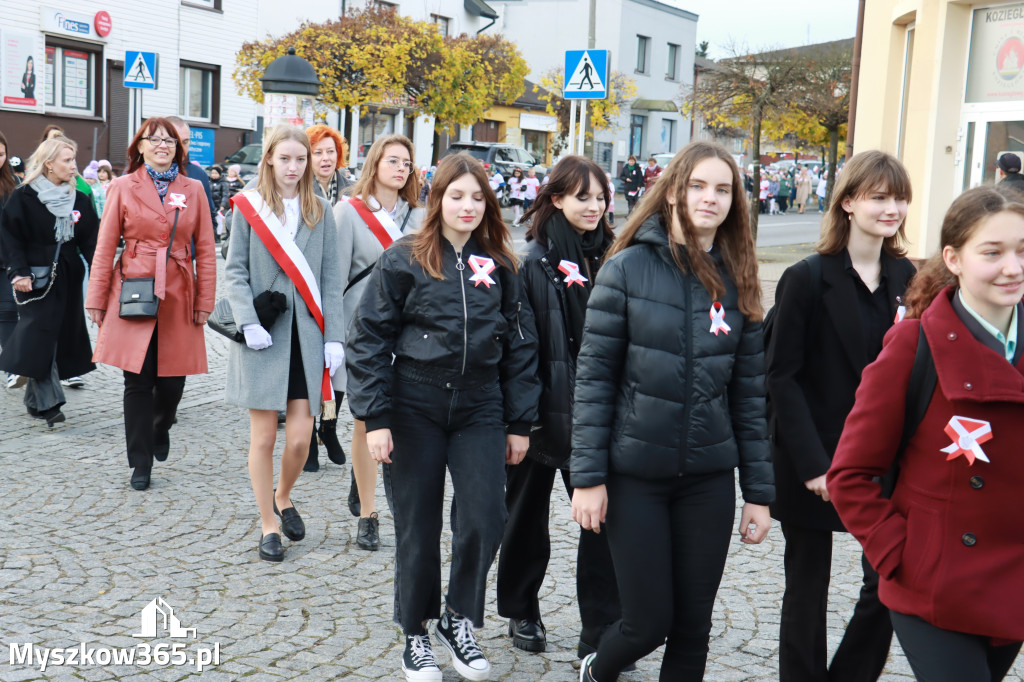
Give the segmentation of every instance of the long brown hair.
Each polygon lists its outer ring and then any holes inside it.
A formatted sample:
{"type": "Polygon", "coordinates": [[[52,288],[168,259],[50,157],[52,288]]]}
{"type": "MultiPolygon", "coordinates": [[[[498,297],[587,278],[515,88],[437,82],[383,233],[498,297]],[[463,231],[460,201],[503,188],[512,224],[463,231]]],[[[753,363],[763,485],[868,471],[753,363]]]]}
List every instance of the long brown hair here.
{"type": "MultiPolygon", "coordinates": [[[[842,206],[843,200],[854,200],[874,191],[881,191],[908,202],[912,201],[912,187],[908,171],[896,157],[880,151],[872,150],[856,154],[846,163],[838,177],[829,208],[822,222],[822,238],[816,248],[819,253],[827,255],[839,254],[848,245],[851,228],[851,217],[842,206]]],[[[882,250],[891,256],[902,257],[906,255],[905,219],[894,236],[884,238],[882,250]]]]}
{"type": "MultiPolygon", "coordinates": [[[[525,236],[527,240],[534,239],[546,247],[548,243],[546,232],[549,219],[555,214],[561,212],[554,204],[554,199],[569,194],[585,194],[590,192],[591,176],[604,180],[606,174],[594,161],[584,156],[574,155],[562,158],[554,167],[548,177],[548,182],[542,185],[530,210],[523,216],[523,220],[532,220],[525,236]]],[[[608,188],[605,182],[601,190],[606,202],[606,210],[601,217],[600,228],[612,237],[613,233],[607,222],[608,188]]]]}
{"type": "Polygon", "coordinates": [[[142,124],[130,143],[127,153],[129,164],[128,173],[133,172],[145,164],[140,148],[143,138],[154,135],[159,128],[163,128],[169,136],[176,141],[174,149],[173,162],[178,164],[179,172],[185,173],[184,159],[185,153],[175,126],[168,119],[161,117],[151,117],[142,124]]]}
{"type": "Polygon", "coordinates": [[[0,143],[3,147],[5,152],[5,158],[3,164],[0,164],[0,198],[5,197],[10,194],[17,185],[17,180],[10,163],[10,158],[11,152],[6,138],[2,132],[0,132],[0,143]]]}
{"type": "Polygon", "coordinates": [[[921,268],[913,279],[906,293],[907,317],[919,317],[945,287],[957,284],[959,279],[946,267],[942,252],[946,246],[958,251],[962,248],[985,219],[1004,211],[1014,212],[1024,218],[1024,205],[1012,190],[1002,190],[990,187],[978,187],[966,191],[954,200],[944,216],[941,228],[939,250],[921,268]]]}
{"type": "Polygon", "coordinates": [[[287,141],[294,141],[304,146],[307,157],[307,162],[298,184],[298,193],[301,215],[306,226],[311,229],[323,218],[324,207],[315,193],[312,171],[312,153],[307,134],[300,128],[285,124],[280,124],[273,127],[267,132],[263,145],[263,151],[258,172],[257,189],[262,199],[276,216],[284,216],[284,203],[278,191],[274,177],[273,164],[268,163],[280,143],[287,141]]]}
{"type": "Polygon", "coordinates": [[[467,174],[471,174],[479,184],[485,202],[484,217],[473,233],[482,250],[499,265],[515,272],[518,266],[518,262],[512,250],[510,233],[501,216],[500,208],[495,193],[491,190],[484,170],[478,161],[467,153],[461,152],[443,158],[437,167],[427,205],[427,211],[420,231],[414,235],[411,258],[418,262],[429,275],[437,279],[444,279],[442,272],[443,257],[442,216],[442,201],[449,184],[467,174]]]}
{"type": "MultiPolygon", "coordinates": [[[[673,208],[667,200],[671,192],[675,195],[678,220],[683,232],[684,244],[698,245],[698,237],[687,213],[687,190],[690,177],[697,164],[708,158],[716,158],[728,163],[732,177],[732,200],[728,214],[716,232],[714,242],[720,249],[727,272],[737,287],[739,309],[751,320],[757,321],[762,319],[761,293],[754,244],[749,225],[749,217],[744,188],[734,159],[724,147],[710,142],[692,142],[678,152],[629,217],[626,224],[607,253],[608,258],[634,244],[638,230],[652,216],[659,216],[661,228],[667,233],[669,244],[673,244],[670,232],[672,222],[673,208]]],[[[714,300],[725,295],[725,286],[710,255],[700,248],[687,248],[686,253],[687,266],[679,248],[673,245],[671,250],[675,264],[685,272],[690,267],[714,300]]]]}
{"type": "Polygon", "coordinates": [[[415,167],[414,147],[410,139],[401,134],[393,134],[378,138],[372,145],[366,155],[361,175],[351,189],[351,196],[358,197],[372,210],[380,208],[371,205],[371,197],[375,189],[377,169],[387,146],[398,144],[406,148],[413,166],[410,170],[405,184],[399,192],[399,196],[408,203],[410,209],[419,206],[418,197],[419,190],[418,177],[415,167]]]}

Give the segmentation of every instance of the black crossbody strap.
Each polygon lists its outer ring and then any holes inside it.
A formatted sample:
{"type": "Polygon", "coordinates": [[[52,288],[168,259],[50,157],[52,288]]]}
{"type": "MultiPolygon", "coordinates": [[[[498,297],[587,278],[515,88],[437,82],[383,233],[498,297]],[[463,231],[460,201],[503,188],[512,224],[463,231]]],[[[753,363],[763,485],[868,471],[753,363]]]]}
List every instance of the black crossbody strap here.
{"type": "MultiPolygon", "coordinates": [[[[375,264],[374,262],[359,272],[356,276],[351,279],[343,291],[343,295],[349,291],[353,286],[369,275],[372,271],[375,264]]],[[[413,209],[411,207],[406,215],[400,228],[400,232],[404,233],[404,229],[408,221],[413,209]]]]}

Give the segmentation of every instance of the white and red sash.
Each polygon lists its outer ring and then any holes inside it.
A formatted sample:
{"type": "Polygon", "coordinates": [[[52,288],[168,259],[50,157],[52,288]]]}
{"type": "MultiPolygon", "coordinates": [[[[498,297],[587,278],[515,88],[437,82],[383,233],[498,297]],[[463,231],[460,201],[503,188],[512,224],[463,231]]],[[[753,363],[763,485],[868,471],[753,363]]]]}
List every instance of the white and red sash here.
{"type": "Polygon", "coordinates": [[[353,197],[348,200],[385,250],[396,240],[402,236],[402,232],[386,210],[382,207],[376,211],[370,211],[369,207],[358,197],[353,197]]]}
{"type": "MultiPolygon", "coordinates": [[[[303,253],[289,236],[285,227],[280,220],[265,203],[257,190],[245,190],[236,194],[231,200],[233,207],[238,209],[277,263],[292,282],[313,316],[323,335],[325,328],[321,295],[317,282],[303,253]]],[[[322,381],[322,397],[325,404],[324,413],[325,418],[334,418],[327,412],[333,408],[335,397],[330,377],[329,371],[325,366],[322,381]]]]}

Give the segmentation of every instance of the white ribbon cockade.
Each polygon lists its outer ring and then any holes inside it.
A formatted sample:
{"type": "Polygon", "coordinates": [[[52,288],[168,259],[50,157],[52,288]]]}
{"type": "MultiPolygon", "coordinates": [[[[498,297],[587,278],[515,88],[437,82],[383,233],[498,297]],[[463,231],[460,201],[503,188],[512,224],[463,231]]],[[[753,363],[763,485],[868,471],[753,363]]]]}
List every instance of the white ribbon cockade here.
{"type": "Polygon", "coordinates": [[[896,315],[894,320],[894,324],[901,322],[905,318],[906,310],[906,306],[900,304],[897,308],[896,315]]]}
{"type": "Polygon", "coordinates": [[[185,195],[178,193],[169,193],[168,196],[169,200],[168,206],[174,208],[178,208],[183,209],[187,208],[185,201],[185,195]]]}
{"type": "Polygon", "coordinates": [[[72,224],[76,224],[81,219],[81,213],[77,210],[73,210],[71,213],[71,220],[72,224]]]}
{"type": "Polygon", "coordinates": [[[991,462],[979,445],[993,438],[990,422],[958,416],[953,416],[944,429],[953,442],[948,446],[940,450],[947,454],[947,462],[961,455],[965,457],[971,466],[976,459],[986,462],[991,462]]]}
{"type": "Polygon", "coordinates": [[[582,287],[588,280],[580,274],[580,266],[572,261],[566,260],[561,260],[558,269],[562,272],[567,275],[564,281],[569,288],[574,282],[582,287]]]}
{"type": "Polygon", "coordinates": [[[715,301],[712,306],[709,313],[711,320],[711,326],[709,331],[713,333],[717,336],[719,331],[723,331],[727,334],[731,331],[731,327],[725,322],[725,310],[720,302],[715,301]]]}
{"type": "Polygon", "coordinates": [[[495,270],[494,261],[490,258],[475,255],[471,255],[467,260],[474,273],[470,278],[470,281],[474,282],[474,287],[479,286],[482,282],[488,288],[496,282],[488,275],[495,270]]]}

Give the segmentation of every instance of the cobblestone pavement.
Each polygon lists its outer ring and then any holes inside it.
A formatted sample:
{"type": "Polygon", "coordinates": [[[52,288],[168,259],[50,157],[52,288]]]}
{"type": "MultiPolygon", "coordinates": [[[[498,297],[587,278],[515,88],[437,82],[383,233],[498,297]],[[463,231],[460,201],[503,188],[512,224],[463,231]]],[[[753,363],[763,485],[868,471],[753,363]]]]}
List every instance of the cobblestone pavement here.
{"type": "MultiPolygon", "coordinates": [[[[114,648],[180,643],[189,657],[208,647],[219,646],[219,662],[200,674],[212,680],[399,680],[401,645],[398,628],[391,622],[394,533],[382,490],[378,488],[383,546],[379,552],[359,551],[354,542],[356,524],[345,505],[350,473],[322,458],[321,472],[301,475],[293,496],[308,525],[307,538],[287,545],[287,559],[279,565],[258,561],[256,550],[260,529],[246,469],[248,421],[244,410],[223,403],[226,339],[207,333],[211,374],[188,378],[168,461],[155,464],[152,487],[143,493],[131,490],[124,448],[120,371],[105,366],[85,377],[85,388],[68,391],[67,422],[50,429],[25,413],[19,391],[0,391],[0,457],[4,475],[0,487],[9,511],[3,516],[0,552],[0,680],[174,680],[198,676],[194,666],[93,664],[75,666],[12,664],[11,644],[53,648],[75,647],[114,648]],[[139,638],[141,609],[158,597],[166,600],[183,627],[197,629],[197,639],[139,638]]],[[[775,680],[779,605],[782,589],[782,535],[776,527],[762,546],[748,547],[734,541],[716,608],[706,680],[775,680]]],[[[578,679],[574,650],[579,627],[574,584],[577,527],[571,520],[566,499],[556,493],[552,502],[552,563],[540,599],[550,642],[546,654],[529,654],[512,648],[494,606],[493,571],[485,628],[478,633],[497,680],[568,682],[578,679]]],[[[859,578],[858,545],[848,537],[837,537],[828,643],[834,649],[856,598],[859,578]]],[[[655,651],[622,680],[656,680],[661,653],[655,651]]],[[[895,644],[884,680],[911,680],[906,662],[895,644]]],[[[446,682],[460,679],[440,652],[446,682]]],[[[350,434],[351,416],[343,409],[339,431],[350,434]]],[[[1013,679],[1019,680],[1024,664],[1018,662],[1013,679]]],[[[766,263],[766,277],[780,268],[766,263]]]]}

